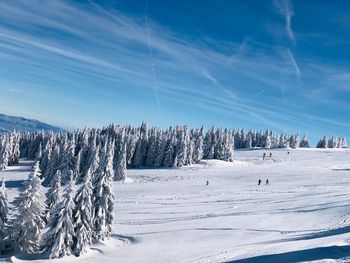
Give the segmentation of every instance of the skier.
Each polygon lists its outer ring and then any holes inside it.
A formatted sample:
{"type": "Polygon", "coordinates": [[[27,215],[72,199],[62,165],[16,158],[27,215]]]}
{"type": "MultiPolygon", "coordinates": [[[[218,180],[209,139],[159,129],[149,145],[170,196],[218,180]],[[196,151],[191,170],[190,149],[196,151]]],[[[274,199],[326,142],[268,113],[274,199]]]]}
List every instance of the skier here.
{"type": "Polygon", "coordinates": [[[209,185],[209,181],[207,179],[206,183],[207,187],[209,185]]]}
{"type": "Polygon", "coordinates": [[[261,179],[259,179],[258,182],[258,187],[261,183],[261,179]]]}
{"type": "Polygon", "coordinates": [[[288,155],[291,153],[288,151],[287,154],[288,155]]]}
{"type": "Polygon", "coordinates": [[[264,151],[263,155],[263,159],[264,161],[266,157],[266,153],[264,151]]]}
{"type": "Polygon", "coordinates": [[[270,159],[272,157],[272,153],[270,153],[269,155],[270,159]]]}
{"type": "Polygon", "coordinates": [[[269,180],[267,178],[266,181],[265,185],[269,185],[269,180]]]}

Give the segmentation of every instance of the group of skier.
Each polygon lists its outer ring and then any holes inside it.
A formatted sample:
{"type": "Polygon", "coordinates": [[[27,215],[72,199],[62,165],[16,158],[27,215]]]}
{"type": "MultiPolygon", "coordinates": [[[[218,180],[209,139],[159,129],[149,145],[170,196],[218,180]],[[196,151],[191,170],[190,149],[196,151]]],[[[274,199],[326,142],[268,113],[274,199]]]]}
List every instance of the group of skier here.
{"type": "MultiPolygon", "coordinates": [[[[264,151],[263,156],[263,160],[265,160],[267,156],[267,155],[264,151]]],[[[269,157],[271,158],[272,157],[272,153],[269,153],[269,157]]]]}
{"type": "MultiPolygon", "coordinates": [[[[265,160],[267,156],[267,155],[264,151],[263,156],[263,160],[265,160]]],[[[258,181],[258,186],[260,186],[262,182],[262,181],[260,178],[258,181]]],[[[267,179],[266,178],[265,185],[269,185],[269,179],[267,179]]],[[[270,151],[269,155],[270,159],[272,157],[272,153],[270,151]]],[[[206,183],[207,187],[209,185],[209,181],[207,179],[206,183]]],[[[287,154],[288,155],[291,153],[288,151],[287,154]]]]}
{"type": "MultiPolygon", "coordinates": [[[[259,185],[263,182],[262,181],[260,178],[258,181],[258,186],[261,186],[259,185]]],[[[269,185],[269,180],[267,179],[266,178],[265,185],[269,185]]]]}
{"type": "MultiPolygon", "coordinates": [[[[262,181],[260,178],[258,181],[258,186],[261,186],[259,185],[263,182],[262,181]]],[[[265,184],[265,185],[269,185],[269,179],[266,179],[265,184]]],[[[209,181],[207,179],[206,184],[207,187],[209,185],[209,181]]]]}
{"type": "MultiPolygon", "coordinates": [[[[263,156],[263,160],[265,160],[267,156],[267,155],[264,151],[263,156]]],[[[258,186],[260,186],[262,182],[260,178],[258,181],[258,186]]],[[[269,180],[267,179],[266,178],[265,185],[269,185],[269,180]]],[[[270,159],[272,157],[272,153],[270,151],[269,155],[270,159]]],[[[287,154],[288,155],[291,153],[288,151],[287,154]]]]}
{"type": "MultiPolygon", "coordinates": [[[[267,156],[267,155],[264,151],[263,156],[263,160],[265,160],[267,156]]],[[[270,159],[272,157],[272,153],[270,151],[269,155],[270,159]]],[[[288,155],[291,153],[288,151],[287,154],[288,155]]]]}

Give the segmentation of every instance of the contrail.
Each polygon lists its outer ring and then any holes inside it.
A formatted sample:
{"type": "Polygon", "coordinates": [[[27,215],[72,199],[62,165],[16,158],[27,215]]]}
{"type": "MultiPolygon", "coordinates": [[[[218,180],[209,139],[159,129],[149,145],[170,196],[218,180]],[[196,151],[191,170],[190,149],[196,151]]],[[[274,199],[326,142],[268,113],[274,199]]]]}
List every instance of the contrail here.
{"type": "Polygon", "coordinates": [[[263,89],[261,90],[249,99],[248,101],[252,101],[263,93],[264,93],[265,89],[263,89]]]}
{"type": "Polygon", "coordinates": [[[158,109],[161,110],[161,108],[158,93],[157,81],[156,77],[156,73],[153,60],[153,55],[151,43],[150,31],[149,27],[148,18],[148,1],[146,0],[145,15],[145,19],[147,35],[148,45],[150,59],[151,63],[151,67],[153,80],[153,86],[154,94],[158,109]]]}
{"type": "Polygon", "coordinates": [[[301,74],[300,68],[299,67],[290,49],[287,49],[288,54],[290,59],[290,61],[293,66],[295,70],[296,74],[297,77],[300,78],[301,74]]]}

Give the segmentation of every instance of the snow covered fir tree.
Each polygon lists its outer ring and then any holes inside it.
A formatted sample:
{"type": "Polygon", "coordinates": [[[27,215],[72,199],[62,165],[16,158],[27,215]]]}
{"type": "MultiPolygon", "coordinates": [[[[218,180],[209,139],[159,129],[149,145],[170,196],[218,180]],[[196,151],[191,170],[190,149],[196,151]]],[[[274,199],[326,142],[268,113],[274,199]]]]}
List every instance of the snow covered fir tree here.
{"type": "Polygon", "coordinates": [[[15,225],[16,231],[18,231],[18,236],[16,236],[15,243],[17,247],[15,249],[23,253],[34,253],[38,251],[40,246],[39,242],[41,239],[41,232],[45,225],[43,220],[44,214],[43,197],[44,199],[43,188],[40,178],[41,174],[38,162],[34,167],[34,171],[29,176],[27,181],[25,181],[25,185],[22,192],[20,194],[18,202],[18,213],[14,223],[15,225]]]}
{"type": "MultiPolygon", "coordinates": [[[[92,242],[93,228],[93,206],[92,202],[93,198],[92,173],[90,169],[89,169],[83,183],[81,185],[76,194],[74,198],[75,207],[73,211],[73,220],[75,237],[75,241],[73,251],[76,256],[80,256],[81,254],[86,253],[89,246],[92,242]]],[[[110,208],[113,210],[113,207],[110,208]]]]}
{"type": "Polygon", "coordinates": [[[62,199],[56,208],[52,216],[49,220],[49,230],[45,234],[43,241],[43,250],[49,254],[49,258],[57,258],[62,257],[66,255],[71,255],[73,250],[74,244],[74,238],[76,233],[74,232],[73,215],[74,203],[73,197],[74,186],[72,180],[68,187],[67,185],[66,191],[62,199]]]}
{"type": "MultiPolygon", "coordinates": [[[[112,234],[112,227],[115,214],[115,198],[112,189],[113,181],[123,181],[127,179],[127,169],[146,167],[177,169],[211,159],[222,160],[228,162],[234,162],[234,149],[260,148],[264,149],[281,148],[310,148],[310,143],[306,133],[301,140],[298,134],[275,133],[270,130],[258,131],[238,129],[227,129],[211,127],[207,131],[203,128],[193,129],[180,125],[166,129],[155,127],[150,128],[144,121],[140,127],[111,125],[100,129],[85,129],[81,131],[59,132],[0,133],[0,170],[6,171],[8,167],[19,163],[20,158],[33,161],[34,165],[33,169],[21,190],[14,209],[9,209],[7,198],[5,180],[2,181],[0,189],[0,253],[10,252],[27,254],[42,253],[51,259],[71,255],[80,256],[87,252],[93,241],[106,241],[112,234]]],[[[317,144],[317,148],[343,148],[347,147],[345,138],[332,137],[328,140],[326,136],[317,144]]]]}
{"type": "Polygon", "coordinates": [[[5,185],[5,180],[3,177],[0,187],[0,254],[2,254],[8,252],[11,240],[10,240],[9,236],[10,232],[9,223],[9,213],[7,195],[5,185]]]}

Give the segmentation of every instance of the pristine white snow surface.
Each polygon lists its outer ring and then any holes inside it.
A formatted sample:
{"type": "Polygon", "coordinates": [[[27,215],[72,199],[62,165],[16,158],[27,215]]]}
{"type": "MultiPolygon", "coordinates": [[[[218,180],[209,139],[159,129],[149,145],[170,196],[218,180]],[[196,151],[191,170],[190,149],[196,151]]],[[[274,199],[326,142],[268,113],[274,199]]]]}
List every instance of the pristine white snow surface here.
{"type": "MultiPolygon", "coordinates": [[[[316,261],[325,262],[350,262],[350,150],[308,149],[292,150],[288,156],[286,150],[258,150],[236,151],[235,156],[236,161],[232,163],[214,160],[179,169],[140,169],[128,171],[129,179],[126,183],[115,183],[116,208],[115,213],[114,236],[107,242],[93,245],[89,253],[79,258],[72,256],[57,260],[57,262],[163,262],[304,262],[316,261]],[[272,158],[262,161],[262,152],[272,153],[272,158]],[[264,182],[258,188],[257,183],[259,178],[264,182]],[[264,186],[267,178],[271,181],[269,186],[264,186]],[[205,186],[208,179],[209,185],[205,186]]],[[[5,171],[10,201],[15,198],[20,181],[27,177],[26,162],[21,163],[25,166],[11,167],[12,171],[5,171]]],[[[29,259],[33,262],[44,262],[49,260],[17,255],[10,257],[0,257],[0,261],[21,262],[29,259]]]]}

